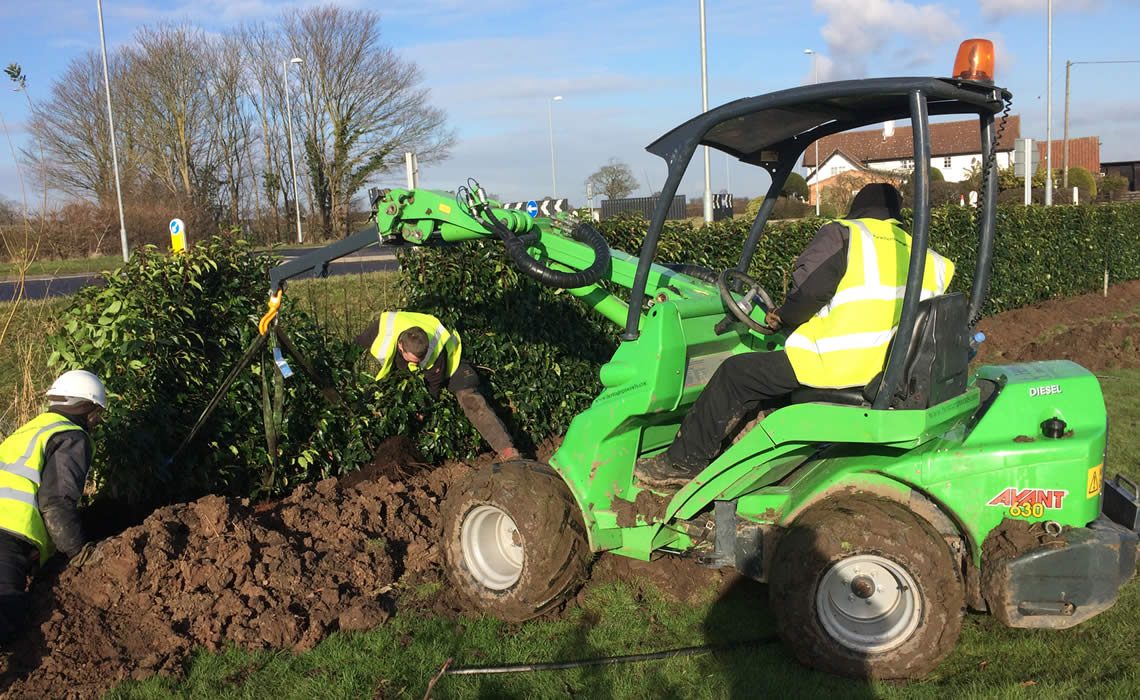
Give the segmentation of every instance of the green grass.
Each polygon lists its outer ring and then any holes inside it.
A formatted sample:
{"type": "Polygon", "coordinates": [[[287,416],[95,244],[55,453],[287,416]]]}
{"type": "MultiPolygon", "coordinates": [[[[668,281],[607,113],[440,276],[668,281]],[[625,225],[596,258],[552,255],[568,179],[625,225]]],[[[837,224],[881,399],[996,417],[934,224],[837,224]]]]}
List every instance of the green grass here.
{"type": "MultiPolygon", "coordinates": [[[[773,623],[761,585],[741,580],[722,593],[709,589],[698,603],[674,601],[647,583],[612,582],[588,587],[582,606],[570,609],[564,618],[513,626],[488,618],[449,620],[415,613],[416,601],[434,594],[435,586],[405,592],[400,600],[408,607],[384,625],[365,633],[333,635],[307,654],[230,651],[218,654],[198,653],[189,664],[186,679],[153,678],[118,686],[109,698],[303,698],[422,697],[431,678],[449,657],[454,667],[560,661],[666,650],[705,644],[726,646],[759,639],[756,645],[711,654],[605,667],[441,679],[433,692],[437,698],[642,697],[713,698],[738,697],[883,698],[987,698],[1070,697],[1133,698],[1140,687],[1140,660],[1136,653],[1140,624],[1140,581],[1132,580],[1113,609],[1071,630],[1055,631],[1007,629],[988,615],[968,615],[957,649],[932,675],[907,683],[868,683],[838,678],[801,668],[773,638],[773,623]]],[[[1140,369],[1102,375],[1111,421],[1109,472],[1140,478],[1140,450],[1134,442],[1140,414],[1140,369]]]]}
{"type": "MultiPolygon", "coordinates": [[[[96,273],[115,270],[123,265],[122,256],[99,256],[99,257],[56,260],[35,260],[30,262],[25,273],[28,277],[46,275],[50,276],[85,273],[96,273]]],[[[16,263],[0,263],[0,279],[6,280],[16,278],[19,274],[21,266],[16,263]]]]}

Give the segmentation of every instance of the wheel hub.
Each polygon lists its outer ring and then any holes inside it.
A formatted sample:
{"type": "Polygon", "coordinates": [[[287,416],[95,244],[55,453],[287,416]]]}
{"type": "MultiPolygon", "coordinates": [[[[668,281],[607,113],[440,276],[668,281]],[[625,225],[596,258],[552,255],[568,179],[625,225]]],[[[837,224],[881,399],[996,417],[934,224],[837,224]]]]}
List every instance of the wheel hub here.
{"type": "Polygon", "coordinates": [[[521,536],[515,523],[506,512],[492,505],[480,505],[467,512],[460,529],[460,543],[465,565],[479,583],[492,591],[506,590],[515,584],[521,576],[525,559],[521,536]]]}
{"type": "Polygon", "coordinates": [[[921,595],[913,578],[902,565],[878,555],[859,555],[837,562],[829,568],[820,581],[816,596],[817,615],[826,632],[844,646],[858,652],[873,653],[886,651],[904,643],[918,627],[922,613],[921,595]]]}

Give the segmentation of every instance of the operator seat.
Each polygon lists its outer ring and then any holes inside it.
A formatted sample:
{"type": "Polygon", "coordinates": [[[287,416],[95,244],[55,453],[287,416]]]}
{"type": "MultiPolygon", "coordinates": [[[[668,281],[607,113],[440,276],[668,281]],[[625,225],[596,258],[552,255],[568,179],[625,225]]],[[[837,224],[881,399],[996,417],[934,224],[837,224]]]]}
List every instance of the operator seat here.
{"type": "MultiPolygon", "coordinates": [[[[888,407],[898,409],[925,409],[961,394],[965,391],[968,379],[969,348],[968,331],[968,301],[962,293],[951,293],[927,299],[919,302],[915,330],[907,347],[902,377],[888,407]]],[[[883,380],[882,370],[864,387],[833,389],[802,387],[792,393],[790,399],[792,404],[818,402],[862,406],[871,406],[883,380]]],[[[894,350],[894,338],[888,346],[888,359],[894,350]]]]}

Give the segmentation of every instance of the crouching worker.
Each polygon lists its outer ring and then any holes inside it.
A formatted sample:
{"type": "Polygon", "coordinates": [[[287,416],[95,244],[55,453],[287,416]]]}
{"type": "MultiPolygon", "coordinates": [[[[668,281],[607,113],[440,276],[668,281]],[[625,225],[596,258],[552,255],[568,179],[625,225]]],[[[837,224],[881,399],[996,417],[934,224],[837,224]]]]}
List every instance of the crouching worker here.
{"type": "Polygon", "coordinates": [[[380,362],[381,368],[375,379],[380,380],[389,374],[394,367],[421,374],[432,397],[437,399],[444,386],[455,395],[464,414],[502,461],[517,459],[519,454],[504,424],[491,408],[480,388],[480,378],[474,367],[462,359],[462,346],[459,333],[447,330],[435,316],[413,312],[383,312],[377,320],[356,338],[356,343],[365,348],[380,362]]]}
{"type": "Polygon", "coordinates": [[[106,403],[105,389],[100,379],[88,371],[73,370],[60,375],[47,392],[48,409],[18,429],[0,444],[0,643],[8,642],[21,633],[27,608],[26,591],[27,579],[38,564],[44,564],[57,549],[75,564],[81,565],[94,548],[87,543],[78,509],[91,462],[92,444],[88,432],[99,420],[106,403]]]}

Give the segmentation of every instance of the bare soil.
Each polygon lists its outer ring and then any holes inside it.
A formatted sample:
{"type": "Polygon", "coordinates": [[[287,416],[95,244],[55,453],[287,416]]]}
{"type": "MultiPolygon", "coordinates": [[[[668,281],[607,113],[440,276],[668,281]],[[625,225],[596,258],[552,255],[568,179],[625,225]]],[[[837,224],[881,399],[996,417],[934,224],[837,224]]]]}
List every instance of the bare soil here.
{"type": "Polygon", "coordinates": [[[1110,286],[1107,297],[1098,292],[1070,298],[1051,300],[1035,305],[1013,310],[982,320],[978,326],[988,336],[979,349],[978,361],[985,363],[1002,363],[1057,359],[1072,360],[1093,371],[1140,367],[1140,280],[1110,286]]]}
{"type": "MultiPolygon", "coordinates": [[[[214,496],[157,510],[143,520],[133,515],[121,524],[140,523],[102,540],[93,559],[80,568],[45,569],[32,587],[29,633],[0,653],[0,691],[13,698],[96,697],[123,679],[181,673],[194,648],[218,649],[227,643],[250,649],[307,650],[333,631],[370,629],[409,605],[439,614],[454,614],[458,607],[447,587],[430,600],[399,594],[422,583],[440,581],[440,501],[453,481],[492,458],[430,468],[406,439],[396,438],[383,444],[372,463],[353,475],[301,487],[282,501],[251,506],[248,502],[214,496]]],[[[1140,281],[1113,286],[1107,299],[1098,294],[1048,302],[985,319],[980,325],[987,335],[978,359],[984,363],[1068,358],[1096,371],[1140,365],[1140,281]]],[[[605,554],[594,563],[592,586],[619,579],[641,587],[649,584],[680,601],[692,602],[699,593],[725,583],[731,575],[705,569],[687,560],[669,557],[643,563],[605,554]]],[[[537,457],[544,462],[559,444],[554,441],[537,446],[537,457]]]]}

